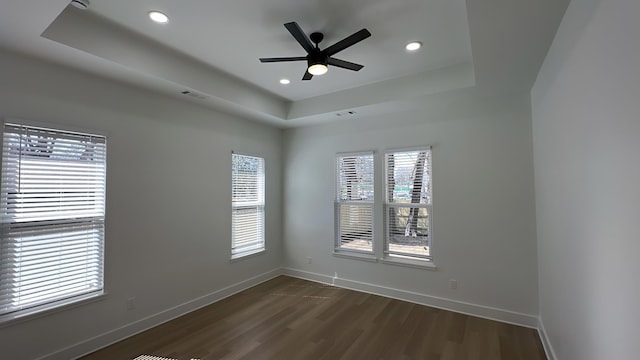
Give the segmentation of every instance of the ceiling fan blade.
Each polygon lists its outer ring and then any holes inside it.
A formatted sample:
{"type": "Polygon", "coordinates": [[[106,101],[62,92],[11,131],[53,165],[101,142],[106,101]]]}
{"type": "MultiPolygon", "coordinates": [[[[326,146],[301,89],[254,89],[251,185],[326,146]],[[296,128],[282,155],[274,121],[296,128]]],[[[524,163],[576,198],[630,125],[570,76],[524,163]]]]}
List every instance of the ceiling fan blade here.
{"type": "Polygon", "coordinates": [[[358,71],[364,67],[363,65],[358,64],[343,60],[334,58],[328,58],[327,61],[328,64],[331,65],[350,70],[357,71],[358,71]]]}
{"type": "Polygon", "coordinates": [[[259,58],[260,62],[264,63],[277,62],[282,62],[301,61],[305,61],[308,59],[305,57],[279,57],[275,58],[259,58]]]}
{"type": "Polygon", "coordinates": [[[313,76],[312,74],[311,74],[307,71],[305,71],[305,73],[302,79],[303,80],[311,80],[313,76]]]}
{"type": "Polygon", "coordinates": [[[328,56],[331,56],[367,38],[371,36],[371,33],[367,29],[363,29],[359,31],[330,46],[323,50],[322,52],[328,56]]]}
{"type": "Polygon", "coordinates": [[[284,23],[284,25],[287,29],[300,44],[304,48],[307,53],[312,53],[314,46],[308,37],[303,31],[299,25],[295,22],[284,23]]]}

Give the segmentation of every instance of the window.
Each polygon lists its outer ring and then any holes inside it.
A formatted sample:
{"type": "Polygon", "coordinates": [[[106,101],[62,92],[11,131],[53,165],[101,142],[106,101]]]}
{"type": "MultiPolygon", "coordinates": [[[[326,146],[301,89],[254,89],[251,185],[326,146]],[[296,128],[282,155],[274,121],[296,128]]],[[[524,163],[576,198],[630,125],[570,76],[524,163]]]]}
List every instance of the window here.
{"type": "Polygon", "coordinates": [[[431,261],[432,196],[431,175],[431,148],[405,150],[385,153],[385,178],[386,186],[385,207],[386,237],[384,245],[385,258],[424,260],[431,261]]]}
{"type": "Polygon", "coordinates": [[[263,158],[236,154],[232,155],[232,244],[231,255],[232,259],[260,252],[265,250],[264,224],[265,190],[265,167],[263,158]]]}
{"type": "Polygon", "coordinates": [[[337,187],[335,207],[336,225],[336,237],[335,248],[336,252],[346,251],[353,252],[373,253],[373,229],[374,207],[374,161],[373,152],[354,154],[342,154],[337,157],[337,187]]]}
{"type": "Polygon", "coordinates": [[[4,124],[0,210],[0,224],[2,236],[0,244],[0,317],[11,319],[103,294],[103,261],[105,205],[106,139],[102,136],[12,124],[4,124]]]}

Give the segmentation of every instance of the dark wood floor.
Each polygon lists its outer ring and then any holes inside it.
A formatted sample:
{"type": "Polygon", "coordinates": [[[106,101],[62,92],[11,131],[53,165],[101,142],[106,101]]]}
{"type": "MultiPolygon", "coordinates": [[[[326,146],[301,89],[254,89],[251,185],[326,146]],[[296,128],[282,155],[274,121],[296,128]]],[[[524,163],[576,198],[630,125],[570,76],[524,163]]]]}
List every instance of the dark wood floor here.
{"type": "Polygon", "coordinates": [[[285,276],[281,276],[204,308],[93,353],[83,359],[129,360],[143,354],[186,360],[195,359],[296,359],[402,359],[449,360],[453,359],[496,360],[537,360],[546,359],[541,343],[535,330],[363,293],[329,286],[285,276]]]}

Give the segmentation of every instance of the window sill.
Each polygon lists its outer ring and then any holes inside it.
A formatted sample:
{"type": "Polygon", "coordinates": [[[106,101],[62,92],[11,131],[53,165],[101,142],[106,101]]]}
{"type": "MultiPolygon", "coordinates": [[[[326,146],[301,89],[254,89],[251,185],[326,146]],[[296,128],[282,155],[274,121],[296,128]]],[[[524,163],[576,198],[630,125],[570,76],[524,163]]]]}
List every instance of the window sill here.
{"type": "Polygon", "coordinates": [[[385,264],[423,269],[427,270],[436,271],[438,267],[431,261],[422,260],[400,259],[388,257],[380,258],[380,262],[385,264]]]}
{"type": "Polygon", "coordinates": [[[57,305],[42,306],[32,309],[4,315],[0,316],[0,328],[14,325],[23,322],[50,315],[54,313],[68,310],[80,306],[99,301],[105,299],[108,295],[104,292],[88,295],[65,301],[57,302],[57,305]]]}
{"type": "Polygon", "coordinates": [[[378,258],[374,255],[373,254],[369,254],[350,252],[340,252],[334,251],[333,254],[334,256],[339,257],[353,259],[372,262],[378,262],[378,258]]]}
{"type": "Polygon", "coordinates": [[[266,249],[262,248],[264,249],[259,249],[249,252],[240,254],[232,255],[230,262],[235,262],[260,255],[266,253],[266,249]]]}

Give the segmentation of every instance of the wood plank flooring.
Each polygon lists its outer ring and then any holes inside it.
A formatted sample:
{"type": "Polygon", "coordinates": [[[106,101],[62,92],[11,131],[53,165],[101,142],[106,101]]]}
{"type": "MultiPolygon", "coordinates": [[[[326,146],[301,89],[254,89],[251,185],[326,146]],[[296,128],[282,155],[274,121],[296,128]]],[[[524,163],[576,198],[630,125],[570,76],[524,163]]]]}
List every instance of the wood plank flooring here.
{"type": "Polygon", "coordinates": [[[111,360],[130,360],[142,354],[185,360],[196,359],[206,360],[215,359],[296,359],[357,359],[492,360],[541,360],[546,358],[536,330],[460,314],[369,294],[338,288],[285,276],[280,276],[211,305],[127,339],[82,358],[86,360],[106,359],[111,360]]]}

